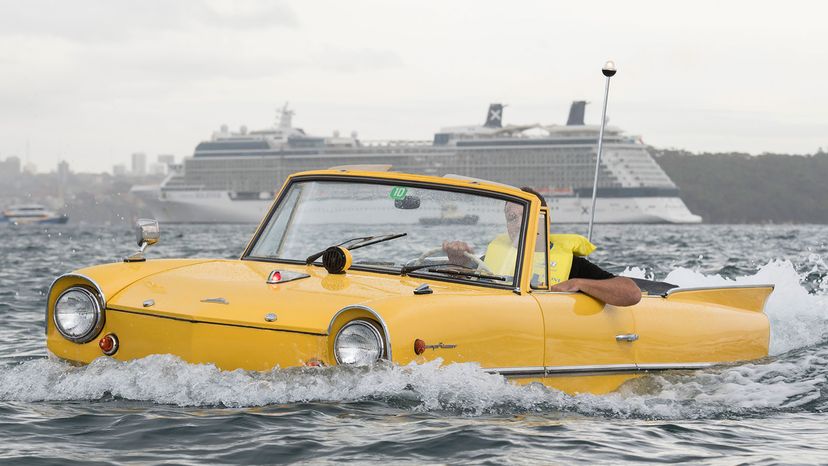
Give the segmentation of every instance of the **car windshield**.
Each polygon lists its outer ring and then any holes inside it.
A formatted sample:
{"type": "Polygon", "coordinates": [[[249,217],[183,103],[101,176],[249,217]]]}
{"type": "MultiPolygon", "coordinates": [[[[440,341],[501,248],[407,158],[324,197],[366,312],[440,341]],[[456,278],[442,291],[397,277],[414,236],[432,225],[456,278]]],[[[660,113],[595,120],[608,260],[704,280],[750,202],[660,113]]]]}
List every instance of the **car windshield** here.
{"type": "Polygon", "coordinates": [[[322,261],[315,254],[329,247],[351,240],[346,246],[360,243],[359,238],[375,237],[381,241],[351,250],[354,269],[368,268],[395,273],[427,274],[436,278],[467,281],[482,284],[515,286],[517,259],[520,255],[524,218],[523,204],[483,193],[461,192],[404,183],[390,184],[358,180],[354,181],[294,181],[289,187],[250,250],[247,258],[280,261],[304,261],[309,258],[318,263],[322,261]],[[453,255],[446,254],[443,245],[450,243],[455,247],[453,255]]]}

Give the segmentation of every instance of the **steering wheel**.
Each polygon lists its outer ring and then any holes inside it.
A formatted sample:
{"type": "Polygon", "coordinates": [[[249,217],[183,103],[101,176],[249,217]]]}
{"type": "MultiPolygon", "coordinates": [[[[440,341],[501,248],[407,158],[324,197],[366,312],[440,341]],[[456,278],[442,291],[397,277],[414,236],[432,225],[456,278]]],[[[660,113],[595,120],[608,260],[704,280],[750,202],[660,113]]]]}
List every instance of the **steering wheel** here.
{"type": "MultiPolygon", "coordinates": [[[[476,272],[482,272],[491,275],[495,275],[495,273],[478,257],[463,250],[462,254],[476,264],[476,272]]],[[[445,250],[441,247],[425,250],[418,258],[413,261],[412,265],[419,265],[424,263],[425,259],[440,255],[445,255],[445,250]]]]}

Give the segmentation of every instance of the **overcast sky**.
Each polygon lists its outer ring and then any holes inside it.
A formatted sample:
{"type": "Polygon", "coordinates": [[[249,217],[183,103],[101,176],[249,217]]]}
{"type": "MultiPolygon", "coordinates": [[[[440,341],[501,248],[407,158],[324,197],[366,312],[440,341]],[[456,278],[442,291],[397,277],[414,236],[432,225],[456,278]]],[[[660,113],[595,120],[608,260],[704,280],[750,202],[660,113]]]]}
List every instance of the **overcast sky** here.
{"type": "Polygon", "coordinates": [[[615,59],[620,70],[612,82],[609,107],[610,122],[656,146],[702,151],[723,151],[813,153],[821,146],[828,149],[828,7],[822,2],[699,1],[426,1],[111,1],[0,1],[0,159],[16,154],[35,163],[40,171],[53,170],[58,161],[65,158],[75,171],[109,171],[114,163],[127,163],[132,152],[146,152],[152,162],[161,153],[190,156],[196,144],[224,123],[254,129],[269,126],[285,101],[297,112],[293,123],[312,134],[357,131],[361,139],[430,139],[438,127],[482,123],[489,102],[506,102],[505,123],[564,123],[570,100],[588,99],[587,122],[599,122],[603,85],[600,67],[607,58],[615,59]]]}

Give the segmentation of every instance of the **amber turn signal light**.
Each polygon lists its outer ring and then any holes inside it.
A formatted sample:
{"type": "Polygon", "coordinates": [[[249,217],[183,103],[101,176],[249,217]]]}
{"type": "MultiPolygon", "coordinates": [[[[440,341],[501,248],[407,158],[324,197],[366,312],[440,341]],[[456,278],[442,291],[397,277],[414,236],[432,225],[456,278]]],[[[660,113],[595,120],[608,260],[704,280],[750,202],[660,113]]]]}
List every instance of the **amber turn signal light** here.
{"type": "Polygon", "coordinates": [[[114,355],[117,351],[119,346],[118,338],[115,334],[109,333],[99,340],[99,346],[102,351],[105,355],[110,356],[114,355]]]}

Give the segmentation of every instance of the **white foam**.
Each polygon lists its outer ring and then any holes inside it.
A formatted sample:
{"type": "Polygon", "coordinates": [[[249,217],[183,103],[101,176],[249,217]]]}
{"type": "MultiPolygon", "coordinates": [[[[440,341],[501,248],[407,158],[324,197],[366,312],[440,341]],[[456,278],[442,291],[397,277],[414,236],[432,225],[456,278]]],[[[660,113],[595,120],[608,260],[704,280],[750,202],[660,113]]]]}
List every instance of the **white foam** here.
{"type": "Polygon", "coordinates": [[[547,398],[551,392],[542,387],[520,387],[512,384],[502,377],[486,373],[476,364],[441,365],[441,360],[420,365],[400,366],[387,364],[371,368],[296,368],[263,372],[237,371],[222,371],[209,364],[189,364],[172,355],[156,355],[122,363],[108,358],[99,358],[87,366],[77,367],[60,361],[45,359],[29,361],[13,367],[0,368],[0,400],[35,401],[74,400],[95,400],[108,396],[182,406],[224,406],[235,407],[304,402],[347,402],[371,399],[390,399],[405,403],[413,402],[416,410],[456,409],[477,413],[483,412],[499,404],[515,402],[528,409],[547,398]]]}
{"type": "Polygon", "coordinates": [[[698,418],[796,408],[820,396],[820,386],[825,385],[828,362],[828,346],[804,357],[689,374],[676,374],[646,377],[629,384],[616,393],[604,396],[586,395],[570,396],[537,384],[518,386],[499,376],[486,373],[475,364],[441,365],[441,361],[406,366],[384,365],[372,368],[303,368],[263,372],[221,371],[209,364],[188,364],[173,356],[161,355],[125,362],[102,358],[87,366],[78,367],[54,360],[34,360],[12,367],[0,368],[0,400],[28,401],[99,400],[111,396],[125,399],[183,406],[215,406],[244,407],[303,402],[350,402],[370,400],[384,401],[400,409],[419,411],[449,411],[472,415],[534,411],[562,411],[590,415],[623,417],[698,418]]]}
{"type": "Polygon", "coordinates": [[[645,268],[635,267],[629,267],[620,275],[632,278],[647,279],[651,279],[653,278],[651,274],[648,274],[645,268]]]}

